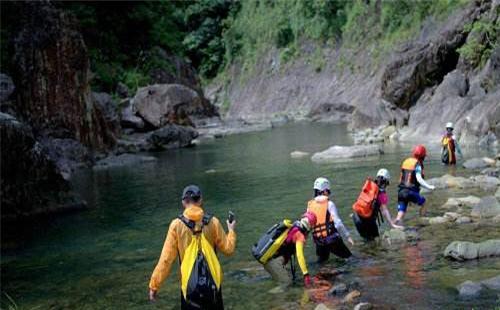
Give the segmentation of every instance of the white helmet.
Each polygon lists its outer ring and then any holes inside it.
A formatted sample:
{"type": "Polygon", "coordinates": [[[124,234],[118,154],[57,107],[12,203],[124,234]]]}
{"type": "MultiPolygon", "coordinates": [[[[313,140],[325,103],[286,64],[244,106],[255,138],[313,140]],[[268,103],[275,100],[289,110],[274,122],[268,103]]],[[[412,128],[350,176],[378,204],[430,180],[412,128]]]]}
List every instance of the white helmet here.
{"type": "Polygon", "coordinates": [[[378,171],[376,176],[379,177],[381,177],[388,181],[390,180],[390,174],[388,170],[384,168],[383,168],[378,171]]]}
{"type": "Polygon", "coordinates": [[[321,177],[315,180],[313,188],[322,192],[322,191],[326,190],[330,190],[330,183],[327,178],[321,177]]]}
{"type": "Polygon", "coordinates": [[[446,128],[450,128],[453,129],[454,127],[452,122],[448,122],[446,125],[446,128]]]}

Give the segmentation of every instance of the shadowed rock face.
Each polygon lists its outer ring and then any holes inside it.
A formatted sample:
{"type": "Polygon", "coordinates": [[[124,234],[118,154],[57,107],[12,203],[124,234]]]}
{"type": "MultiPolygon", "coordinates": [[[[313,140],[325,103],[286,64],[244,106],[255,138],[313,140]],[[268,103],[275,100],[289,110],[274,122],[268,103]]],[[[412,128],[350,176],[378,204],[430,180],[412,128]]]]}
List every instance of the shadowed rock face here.
{"type": "Polygon", "coordinates": [[[0,113],[1,151],[1,194],[2,218],[12,218],[25,215],[59,210],[82,204],[69,192],[69,184],[45,150],[35,139],[30,127],[20,122],[8,114],[0,113]]]}
{"type": "Polygon", "coordinates": [[[102,110],[93,103],[89,85],[89,62],[86,47],[80,33],[76,31],[75,22],[70,16],[57,9],[50,2],[27,2],[20,6],[20,16],[23,26],[15,41],[15,71],[13,77],[17,90],[16,112],[33,127],[37,135],[44,135],[57,138],[70,138],[75,139],[87,146],[97,149],[104,149],[115,144],[115,139],[111,129],[105,119],[102,110]]]}

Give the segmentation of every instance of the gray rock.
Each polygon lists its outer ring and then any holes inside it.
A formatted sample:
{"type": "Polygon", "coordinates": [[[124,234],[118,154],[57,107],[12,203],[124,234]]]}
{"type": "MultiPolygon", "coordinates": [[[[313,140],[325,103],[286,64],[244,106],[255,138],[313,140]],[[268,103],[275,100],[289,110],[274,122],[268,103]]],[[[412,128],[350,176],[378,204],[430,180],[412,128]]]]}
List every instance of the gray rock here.
{"type": "Polygon", "coordinates": [[[479,204],[473,208],[471,212],[471,216],[476,217],[484,218],[493,217],[500,214],[500,204],[497,199],[493,196],[487,196],[482,198],[479,204]]]}
{"type": "Polygon", "coordinates": [[[371,303],[365,302],[364,302],[357,304],[354,308],[354,310],[369,310],[373,309],[373,305],[371,303]]]}
{"type": "Polygon", "coordinates": [[[384,232],[382,238],[386,243],[390,245],[395,244],[403,243],[407,241],[407,235],[405,231],[398,229],[391,229],[389,230],[384,232]]]}
{"type": "Polygon", "coordinates": [[[500,256],[500,240],[488,240],[483,242],[479,243],[478,253],[478,257],[480,258],[485,257],[496,256],[500,256]]]}
{"type": "Polygon", "coordinates": [[[500,168],[496,167],[495,168],[491,167],[489,168],[487,168],[481,171],[481,175],[482,174],[492,177],[498,178],[500,175],[500,168]]]}
{"type": "Polygon", "coordinates": [[[302,158],[309,156],[309,153],[307,152],[300,151],[296,150],[298,151],[294,151],[290,153],[291,158],[297,159],[302,158]]]}
{"type": "Polygon", "coordinates": [[[175,125],[167,125],[163,127],[152,132],[147,139],[147,142],[151,144],[151,150],[161,150],[165,149],[181,147],[185,147],[191,145],[191,141],[198,137],[198,132],[193,129],[194,128],[175,125]]]}
{"type": "Polygon", "coordinates": [[[472,221],[469,217],[465,216],[462,216],[458,217],[455,221],[455,223],[460,224],[464,224],[471,223],[472,221]]]}
{"type": "Polygon", "coordinates": [[[483,175],[476,175],[478,176],[474,176],[470,177],[470,180],[476,185],[474,186],[478,186],[482,189],[487,190],[491,190],[496,189],[496,187],[500,185],[500,179],[494,177],[483,175]]]}
{"type": "Polygon", "coordinates": [[[92,99],[95,106],[96,104],[96,109],[99,109],[104,118],[112,132],[117,133],[120,131],[120,121],[118,113],[118,105],[109,94],[102,92],[98,93],[96,92],[92,92],[92,99]]]}
{"type": "Polygon", "coordinates": [[[396,133],[396,127],[391,125],[383,129],[381,133],[382,137],[387,138],[388,138],[395,133],[396,133]]]}
{"type": "Polygon", "coordinates": [[[481,292],[482,288],[481,284],[470,281],[466,281],[456,287],[459,292],[459,296],[462,298],[467,299],[475,298],[479,296],[481,292]]]}
{"type": "Polygon", "coordinates": [[[500,275],[495,277],[494,277],[481,281],[480,283],[487,288],[491,290],[500,291],[500,275]]]}
{"type": "Polygon", "coordinates": [[[499,187],[495,193],[495,197],[498,199],[500,199],[500,189],[499,187]]]}
{"type": "Polygon", "coordinates": [[[444,252],[444,256],[457,260],[467,260],[480,258],[492,256],[500,256],[500,240],[491,239],[493,240],[487,240],[480,243],[475,243],[464,241],[454,241],[447,246],[444,252]]]}
{"type": "Polygon", "coordinates": [[[122,154],[120,155],[114,155],[110,156],[98,161],[93,168],[95,170],[99,170],[124,166],[129,166],[144,163],[150,162],[154,162],[157,160],[155,157],[132,154],[122,154]]]}
{"type": "Polygon", "coordinates": [[[4,101],[8,100],[12,93],[14,92],[15,88],[14,84],[10,76],[6,75],[7,74],[0,73],[0,102],[4,102],[4,101]]]}
{"type": "Polygon", "coordinates": [[[433,225],[438,224],[443,224],[448,222],[451,220],[447,217],[443,216],[436,216],[438,217],[433,217],[429,219],[429,224],[433,225]]]}
{"type": "Polygon", "coordinates": [[[284,115],[284,116],[277,117],[273,119],[270,121],[271,127],[271,128],[275,128],[283,126],[290,122],[290,120],[288,116],[284,115]]]}
{"type": "Polygon", "coordinates": [[[312,161],[318,163],[330,163],[335,161],[361,157],[374,156],[383,153],[382,149],[377,145],[367,145],[345,146],[339,146],[335,145],[322,152],[315,153],[311,158],[312,161]]]}
{"type": "Polygon", "coordinates": [[[335,285],[329,290],[329,294],[332,295],[341,295],[348,291],[347,285],[343,283],[339,283],[335,285]]]}
{"type": "Polygon", "coordinates": [[[330,310],[330,308],[325,305],[326,304],[321,303],[319,304],[315,307],[315,310],[330,310]]]}
{"type": "Polygon", "coordinates": [[[196,114],[202,114],[203,110],[203,104],[202,99],[197,92],[190,88],[179,84],[157,84],[144,87],[139,89],[133,99],[133,103],[139,115],[154,127],[159,128],[167,124],[172,123],[183,125],[192,125],[189,115],[196,114]]]}
{"type": "Polygon", "coordinates": [[[468,160],[463,163],[463,167],[467,169],[482,169],[490,166],[488,163],[481,158],[473,158],[468,160]]]}
{"type": "Polygon", "coordinates": [[[143,119],[135,115],[135,110],[130,100],[126,100],[123,105],[121,112],[120,123],[123,128],[128,128],[136,130],[142,130],[145,126],[143,119]]]}
{"type": "Polygon", "coordinates": [[[456,260],[462,260],[477,259],[478,255],[479,248],[477,244],[469,242],[454,241],[446,247],[444,252],[444,256],[452,258],[456,260]]]}
{"type": "Polygon", "coordinates": [[[444,217],[450,221],[456,221],[460,216],[460,214],[455,212],[447,212],[442,216],[444,217]]]}

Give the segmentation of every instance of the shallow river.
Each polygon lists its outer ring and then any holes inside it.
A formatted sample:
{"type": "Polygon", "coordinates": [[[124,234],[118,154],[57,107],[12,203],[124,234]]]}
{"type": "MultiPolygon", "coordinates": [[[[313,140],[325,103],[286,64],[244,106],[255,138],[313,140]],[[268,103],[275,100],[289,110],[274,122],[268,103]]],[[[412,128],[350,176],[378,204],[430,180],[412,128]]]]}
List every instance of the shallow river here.
{"type": "MultiPolygon", "coordinates": [[[[498,275],[500,271],[500,259],[486,259],[463,263],[449,261],[441,256],[448,243],[454,240],[480,241],[489,238],[500,238],[498,229],[471,224],[446,229],[442,226],[421,228],[416,225],[416,208],[410,207],[407,224],[417,227],[421,241],[391,250],[379,243],[364,244],[357,235],[350,217],[351,207],[366,176],[375,174],[379,167],[387,167],[395,180],[399,174],[399,164],[409,152],[410,146],[386,147],[386,154],[379,157],[329,165],[316,165],[308,159],[290,159],[290,152],[297,149],[315,152],[336,144],[353,144],[344,126],[320,124],[294,124],[269,131],[231,136],[192,148],[156,153],[157,162],[103,171],[82,171],[75,178],[75,187],[89,203],[89,211],[58,217],[49,222],[41,221],[18,229],[20,237],[2,248],[2,302],[5,306],[7,293],[21,309],[175,309],[179,307],[178,266],[165,282],[155,304],[147,303],[147,287],[150,275],[159,256],[170,220],[180,213],[180,196],[183,186],[192,183],[199,184],[204,193],[206,209],[220,218],[226,218],[228,209],[237,213],[237,252],[231,258],[220,257],[225,275],[223,287],[224,302],[227,309],[284,309],[296,307],[313,308],[314,304],[299,284],[276,295],[268,292],[276,286],[250,255],[250,247],[268,227],[283,218],[295,218],[302,213],[312,193],[312,183],[317,176],[326,176],[332,181],[333,199],[356,242],[352,249],[354,257],[346,261],[331,258],[326,265],[317,266],[311,241],[307,243],[306,252],[312,274],[341,272],[331,279],[334,283],[348,283],[356,278],[360,282],[361,300],[373,302],[383,308],[411,309],[452,308],[491,308],[500,306],[498,296],[487,294],[475,301],[461,301],[454,287],[465,280],[477,280],[498,275]]],[[[465,195],[457,192],[438,191],[427,195],[430,215],[441,215],[444,211],[436,209],[449,197],[465,195]]],[[[433,150],[426,166],[427,177],[441,176],[448,169],[439,164],[438,151],[433,150]]],[[[390,186],[391,214],[395,214],[396,180],[390,186]]],[[[322,301],[333,306],[340,304],[338,299],[331,297],[322,301]]],[[[462,175],[468,174],[459,167],[454,173],[462,175]]]]}

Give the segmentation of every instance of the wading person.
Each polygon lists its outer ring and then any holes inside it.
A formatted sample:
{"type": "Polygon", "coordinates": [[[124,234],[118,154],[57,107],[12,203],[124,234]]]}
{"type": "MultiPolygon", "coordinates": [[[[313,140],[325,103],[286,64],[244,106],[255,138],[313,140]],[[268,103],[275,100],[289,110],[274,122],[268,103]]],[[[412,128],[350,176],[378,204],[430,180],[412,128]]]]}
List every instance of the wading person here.
{"type": "Polygon", "coordinates": [[[361,192],[357,200],[353,205],[353,215],[352,217],[356,228],[361,237],[367,240],[372,240],[379,236],[379,232],[377,222],[381,213],[384,216],[391,227],[394,228],[403,229],[403,227],[395,224],[387,207],[389,199],[386,189],[390,182],[390,172],[386,169],[380,169],[377,173],[375,180],[368,178],[365,182],[361,192]]]}
{"type": "Polygon", "coordinates": [[[294,222],[287,220],[273,226],[268,230],[252,248],[252,253],[257,260],[264,265],[265,270],[269,272],[273,279],[283,284],[291,284],[296,277],[293,257],[295,257],[302,272],[305,287],[311,286],[311,280],[304,255],[304,247],[306,240],[308,234],[316,223],[316,217],[314,213],[310,212],[306,212],[300,219],[294,222]],[[289,270],[286,269],[288,263],[290,266],[289,270]]]}
{"type": "Polygon", "coordinates": [[[420,208],[419,212],[422,217],[425,213],[425,198],[420,193],[421,186],[430,190],[434,190],[435,186],[428,184],[424,179],[424,167],[423,163],[426,156],[426,148],[422,145],[418,145],[413,148],[412,156],[403,161],[401,168],[401,175],[398,194],[398,213],[395,222],[397,224],[401,224],[404,216],[407,210],[408,203],[411,202],[417,204],[420,208]]]}
{"type": "Polygon", "coordinates": [[[226,255],[230,255],[235,251],[236,235],[234,229],[236,222],[227,221],[228,235],[224,230],[218,219],[205,213],[202,207],[202,195],[200,189],[193,184],[184,189],[182,196],[183,213],[171,222],[161,254],[160,258],[152,274],[149,285],[149,299],[154,302],[161,284],[169,274],[173,263],[179,254],[181,281],[181,309],[223,309],[223,305],[221,285],[222,279],[222,271],[215,250],[219,251],[226,255]]]}
{"type": "Polygon", "coordinates": [[[351,245],[355,245],[348,231],[338,214],[336,206],[329,198],[331,193],[330,186],[330,182],[325,178],[320,177],[316,179],[313,186],[314,194],[314,198],[308,202],[307,210],[315,214],[317,219],[316,225],[312,227],[312,236],[316,246],[316,254],[318,258],[318,262],[323,262],[329,259],[330,252],[341,258],[349,258],[352,254],[343,241],[342,236],[346,238],[351,245]]]}
{"type": "Polygon", "coordinates": [[[456,165],[456,157],[455,150],[461,157],[462,155],[461,150],[453,134],[453,123],[449,122],[446,125],[446,134],[442,137],[441,142],[442,148],[441,159],[443,164],[450,165],[456,165]]]}

